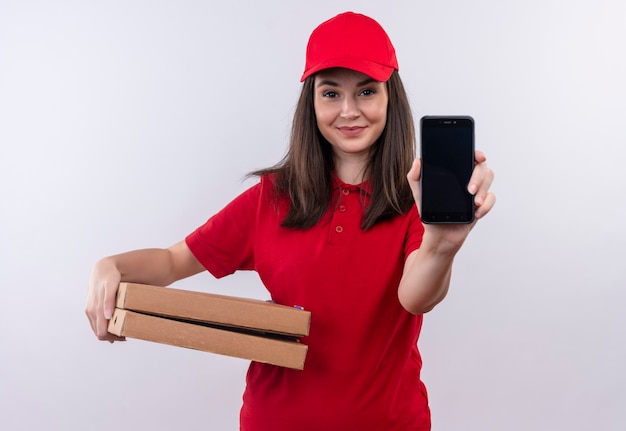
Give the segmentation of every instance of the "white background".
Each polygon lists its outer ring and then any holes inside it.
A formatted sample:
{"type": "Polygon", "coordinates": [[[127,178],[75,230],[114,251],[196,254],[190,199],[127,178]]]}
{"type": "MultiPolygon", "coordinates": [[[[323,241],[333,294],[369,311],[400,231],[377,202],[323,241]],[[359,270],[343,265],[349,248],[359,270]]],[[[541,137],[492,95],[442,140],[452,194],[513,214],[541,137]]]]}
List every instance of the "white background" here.
{"type": "MultiPolygon", "coordinates": [[[[0,428],[4,430],[236,429],[247,361],[134,340],[113,345],[96,341],[83,313],[91,266],[102,256],[137,248],[166,247],[177,242],[252,183],[242,179],[248,171],[273,164],[284,155],[309,33],[321,21],[348,9],[376,17],[393,39],[416,120],[426,114],[470,114],[477,120],[477,147],[485,151],[496,174],[497,206],[476,228],[458,257],[449,298],[426,317],[420,345],[424,360],[423,378],[430,392],[434,430],[626,430],[626,312],[624,255],[626,196],[624,175],[626,112],[626,7],[620,0],[444,1],[193,1],[0,1],[0,428]]],[[[243,296],[267,298],[255,274],[247,273],[216,281],[206,273],[180,283],[179,287],[243,296]]]]}

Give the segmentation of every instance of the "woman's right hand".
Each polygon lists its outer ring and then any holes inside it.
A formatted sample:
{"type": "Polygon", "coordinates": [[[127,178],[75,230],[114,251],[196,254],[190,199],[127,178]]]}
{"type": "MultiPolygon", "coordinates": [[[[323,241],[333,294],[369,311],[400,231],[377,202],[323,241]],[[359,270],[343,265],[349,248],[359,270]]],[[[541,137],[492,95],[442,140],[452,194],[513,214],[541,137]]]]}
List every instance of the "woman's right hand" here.
{"type": "Polygon", "coordinates": [[[114,310],[117,292],[121,278],[121,274],[111,258],[104,258],[97,263],[93,269],[90,280],[86,307],[85,311],[93,331],[99,340],[108,341],[112,343],[115,341],[125,341],[125,337],[120,337],[108,332],[108,324],[114,310]]]}
{"type": "Polygon", "coordinates": [[[86,310],[85,310],[93,331],[99,339],[111,342],[118,341],[124,341],[126,337],[121,337],[108,333],[108,324],[115,308],[116,297],[120,282],[123,281],[166,286],[176,281],[201,272],[204,268],[191,252],[184,240],[166,249],[159,248],[135,250],[104,258],[95,265],[90,279],[86,310]]]}

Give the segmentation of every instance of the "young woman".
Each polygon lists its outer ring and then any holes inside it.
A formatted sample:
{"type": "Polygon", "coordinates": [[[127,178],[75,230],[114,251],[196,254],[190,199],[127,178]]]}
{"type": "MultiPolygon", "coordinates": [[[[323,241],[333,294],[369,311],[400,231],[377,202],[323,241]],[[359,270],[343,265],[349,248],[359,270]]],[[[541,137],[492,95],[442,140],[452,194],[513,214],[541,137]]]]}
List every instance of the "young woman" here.
{"type": "MultiPolygon", "coordinates": [[[[102,340],[115,341],[119,339],[106,331],[118,285],[122,281],[166,285],[205,270],[219,278],[240,270],[256,270],[275,303],[302,306],[312,313],[310,335],[303,340],[310,348],[303,372],[254,362],[249,367],[241,414],[242,431],[318,430],[430,430],[430,417],[426,391],[420,379],[421,359],[417,344],[423,316],[445,298],[449,285],[454,257],[474,225],[422,225],[418,216],[420,160],[414,158],[415,136],[412,115],[400,77],[394,48],[383,28],[373,19],[349,11],[326,21],[313,31],[309,41],[301,95],[296,109],[288,153],[277,166],[253,173],[261,179],[190,235],[168,249],[142,249],[105,258],[96,263],[90,282],[86,311],[95,334],[102,340]]],[[[496,199],[489,190],[493,177],[482,153],[476,152],[476,165],[467,190],[475,195],[477,221],[489,212],[496,199]]]]}

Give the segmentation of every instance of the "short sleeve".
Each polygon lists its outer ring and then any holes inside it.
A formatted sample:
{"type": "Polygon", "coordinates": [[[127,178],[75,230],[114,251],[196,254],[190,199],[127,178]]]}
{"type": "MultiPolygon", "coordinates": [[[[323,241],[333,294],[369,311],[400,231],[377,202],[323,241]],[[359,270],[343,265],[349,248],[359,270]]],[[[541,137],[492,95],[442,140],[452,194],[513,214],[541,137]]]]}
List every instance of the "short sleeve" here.
{"type": "Polygon", "coordinates": [[[213,275],[218,278],[231,274],[237,270],[254,269],[254,261],[253,244],[256,216],[259,204],[261,184],[258,183],[242,193],[219,212],[206,221],[203,225],[186,237],[185,241],[192,253],[205,268],[213,275]]]}
{"type": "Polygon", "coordinates": [[[405,258],[406,259],[410,253],[420,248],[422,241],[424,232],[424,228],[416,205],[413,205],[408,214],[409,222],[406,237],[404,250],[405,258]]]}

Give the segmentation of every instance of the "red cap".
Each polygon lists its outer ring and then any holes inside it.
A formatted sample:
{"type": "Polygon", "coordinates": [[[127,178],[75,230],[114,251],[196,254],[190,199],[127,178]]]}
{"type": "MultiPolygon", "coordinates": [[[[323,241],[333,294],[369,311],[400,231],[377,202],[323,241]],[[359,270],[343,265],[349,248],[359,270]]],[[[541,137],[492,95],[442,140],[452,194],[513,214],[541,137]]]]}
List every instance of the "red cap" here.
{"type": "Polygon", "coordinates": [[[364,15],[351,12],[344,12],[322,23],[312,32],[307,45],[305,69],[301,81],[321,70],[336,67],[348,68],[362,73],[380,82],[384,82],[389,79],[394,69],[399,70],[394,47],[384,29],[374,20],[364,15]]]}

